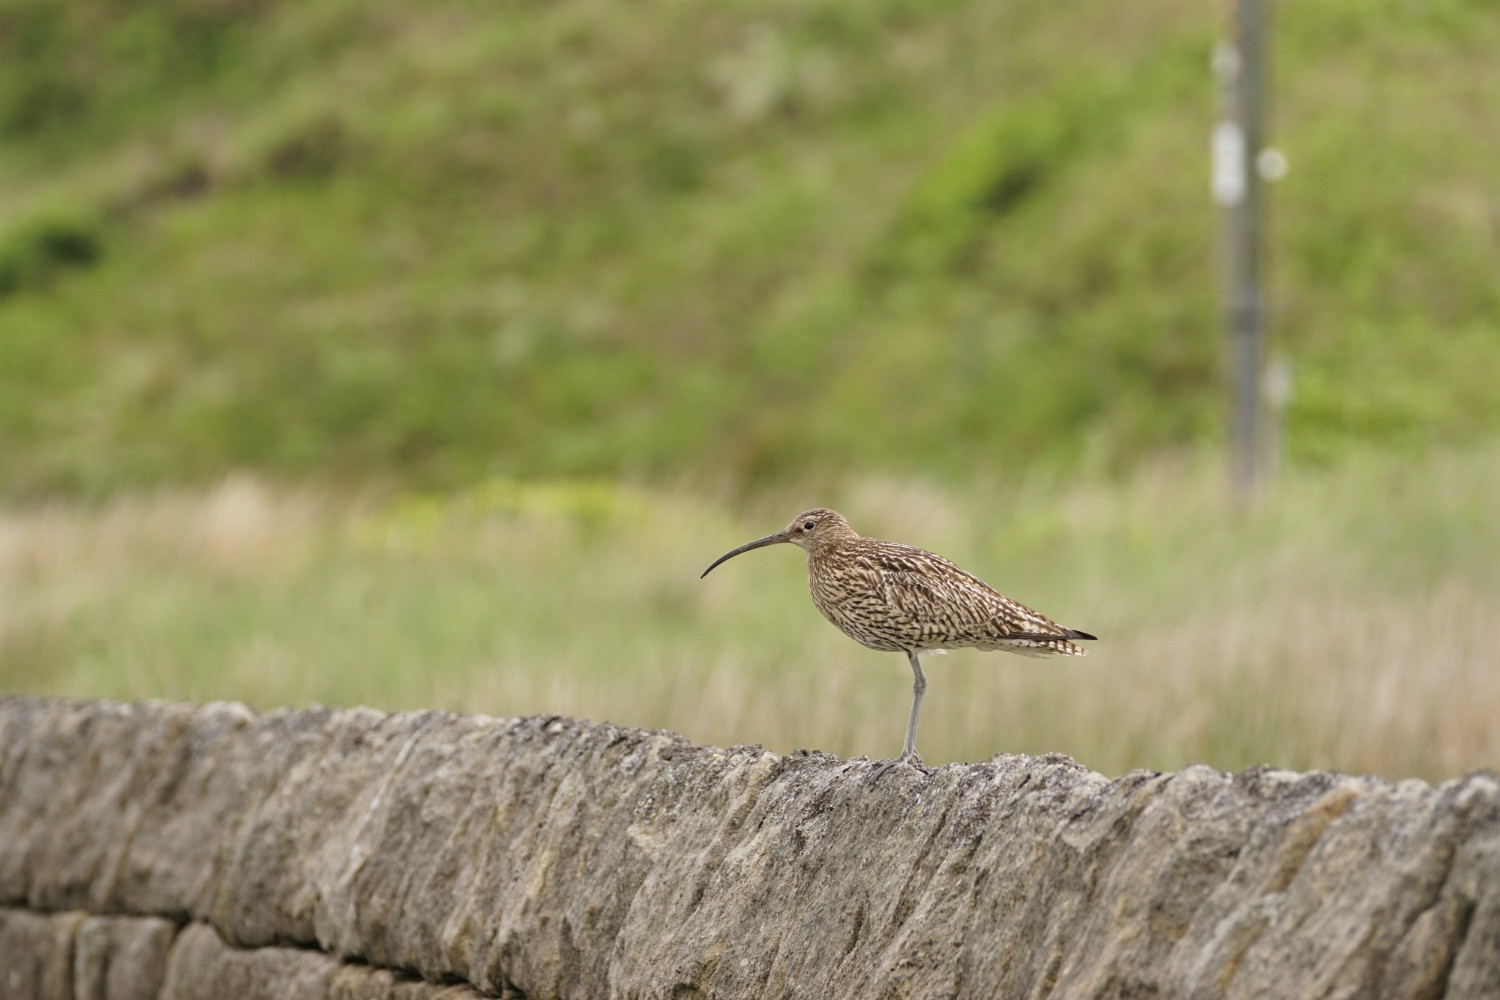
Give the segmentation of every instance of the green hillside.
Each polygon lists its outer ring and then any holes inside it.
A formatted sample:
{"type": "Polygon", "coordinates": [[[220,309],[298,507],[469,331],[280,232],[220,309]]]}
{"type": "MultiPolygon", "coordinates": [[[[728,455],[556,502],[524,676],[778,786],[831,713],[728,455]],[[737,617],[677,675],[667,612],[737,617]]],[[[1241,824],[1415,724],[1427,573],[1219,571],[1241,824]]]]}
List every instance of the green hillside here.
{"type": "MultiPolygon", "coordinates": [[[[618,474],[745,483],[871,467],[957,478],[1047,465],[1115,469],[1156,450],[1216,443],[1224,410],[1206,157],[1214,97],[1207,64],[1221,15],[1194,2],[916,0],[497,4],[242,0],[0,0],[0,493],[15,497],[211,478],[239,466],[283,476],[455,485],[487,475],[618,474]]],[[[1500,421],[1500,5],[1479,0],[1322,0],[1277,8],[1274,137],[1292,170],[1272,194],[1274,337],[1298,373],[1287,442],[1293,459],[1319,462],[1353,443],[1396,446],[1493,436],[1500,421]]]]}

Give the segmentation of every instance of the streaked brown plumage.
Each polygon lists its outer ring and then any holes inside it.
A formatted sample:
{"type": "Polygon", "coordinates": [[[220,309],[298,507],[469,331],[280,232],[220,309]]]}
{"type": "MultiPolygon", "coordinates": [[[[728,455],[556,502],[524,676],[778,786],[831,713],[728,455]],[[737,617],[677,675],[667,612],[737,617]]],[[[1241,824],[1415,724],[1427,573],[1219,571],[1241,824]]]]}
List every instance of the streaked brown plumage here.
{"type": "Polygon", "coordinates": [[[914,699],[900,762],[920,762],[913,745],[925,680],[917,655],[921,651],[970,647],[1038,657],[1086,654],[1074,640],[1093,640],[1095,636],[1065,627],[1006,597],[943,557],[913,546],[859,536],[843,516],[828,508],[814,508],[799,515],[785,529],[732,550],[710,565],[703,576],[728,559],[749,550],[777,543],[792,543],[807,551],[809,587],[813,601],[822,615],[851,638],[873,649],[906,653],[914,673],[914,699]]]}

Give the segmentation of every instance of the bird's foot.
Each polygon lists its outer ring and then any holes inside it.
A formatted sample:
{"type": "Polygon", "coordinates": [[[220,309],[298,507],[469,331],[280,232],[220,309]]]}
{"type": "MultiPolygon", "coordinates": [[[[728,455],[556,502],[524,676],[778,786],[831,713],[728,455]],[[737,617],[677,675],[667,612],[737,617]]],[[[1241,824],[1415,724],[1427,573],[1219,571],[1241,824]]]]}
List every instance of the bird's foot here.
{"type": "Polygon", "coordinates": [[[929,771],[923,764],[919,755],[914,752],[877,763],[871,774],[871,778],[878,779],[905,767],[911,767],[925,775],[929,771]]]}

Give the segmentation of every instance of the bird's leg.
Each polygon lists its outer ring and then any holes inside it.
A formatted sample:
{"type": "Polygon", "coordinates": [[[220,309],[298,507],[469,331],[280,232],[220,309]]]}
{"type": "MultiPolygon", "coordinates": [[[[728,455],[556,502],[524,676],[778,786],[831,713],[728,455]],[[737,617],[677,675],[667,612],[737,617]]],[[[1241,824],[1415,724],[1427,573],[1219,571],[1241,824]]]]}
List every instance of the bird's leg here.
{"type": "Polygon", "coordinates": [[[926,679],[915,651],[908,653],[908,658],[914,674],[913,693],[913,702],[901,755],[897,758],[879,762],[871,773],[877,779],[904,765],[914,765],[925,773],[920,756],[915,752],[915,737],[922,698],[926,688],[926,679]]]}
{"type": "Polygon", "coordinates": [[[926,685],[926,679],[915,651],[909,651],[908,658],[914,674],[913,693],[913,700],[900,761],[920,764],[921,761],[915,750],[915,739],[921,703],[926,685]]]}

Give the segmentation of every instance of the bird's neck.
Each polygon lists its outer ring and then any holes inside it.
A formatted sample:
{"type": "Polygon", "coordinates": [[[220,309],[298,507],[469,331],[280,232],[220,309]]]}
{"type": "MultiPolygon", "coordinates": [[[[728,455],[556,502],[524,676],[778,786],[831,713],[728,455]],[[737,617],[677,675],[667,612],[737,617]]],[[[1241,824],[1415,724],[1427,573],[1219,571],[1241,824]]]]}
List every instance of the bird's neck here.
{"type": "Polygon", "coordinates": [[[809,559],[827,557],[854,541],[858,540],[860,536],[851,530],[846,533],[842,533],[809,541],[806,547],[809,559]]]}

